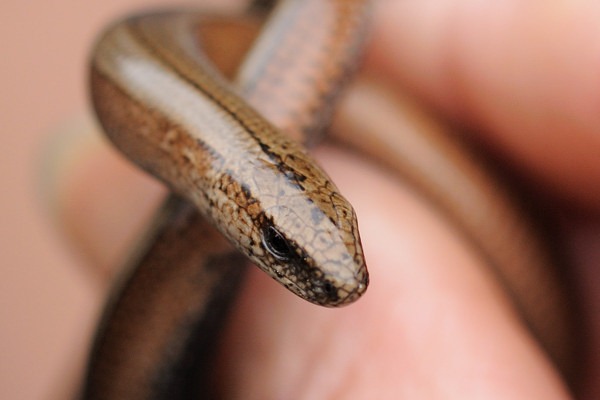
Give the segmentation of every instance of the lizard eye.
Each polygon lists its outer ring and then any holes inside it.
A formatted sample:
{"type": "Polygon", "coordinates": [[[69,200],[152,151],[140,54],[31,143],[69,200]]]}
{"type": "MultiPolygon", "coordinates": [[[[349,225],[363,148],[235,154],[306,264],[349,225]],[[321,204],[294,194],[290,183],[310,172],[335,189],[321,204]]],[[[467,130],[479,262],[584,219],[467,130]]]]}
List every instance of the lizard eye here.
{"type": "Polygon", "coordinates": [[[333,284],[327,281],[326,281],[323,286],[323,289],[326,294],[330,297],[332,297],[337,293],[336,290],[336,289],[333,284]]]}
{"type": "Polygon", "coordinates": [[[277,229],[270,225],[263,228],[262,237],[263,244],[267,251],[272,254],[276,258],[285,261],[290,259],[294,256],[294,252],[291,246],[287,240],[277,229]]]}

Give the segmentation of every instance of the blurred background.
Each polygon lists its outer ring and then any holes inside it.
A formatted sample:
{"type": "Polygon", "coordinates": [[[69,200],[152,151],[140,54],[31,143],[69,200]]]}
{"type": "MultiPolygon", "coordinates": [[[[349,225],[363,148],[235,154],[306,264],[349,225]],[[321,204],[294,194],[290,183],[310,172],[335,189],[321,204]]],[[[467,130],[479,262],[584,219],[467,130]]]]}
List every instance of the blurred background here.
{"type": "Polygon", "coordinates": [[[50,172],[42,169],[42,158],[59,130],[86,109],[85,78],[86,55],[95,34],[107,20],[124,9],[136,5],[131,1],[80,2],[72,0],[47,1],[6,1],[0,7],[2,20],[0,28],[2,38],[0,116],[2,127],[2,141],[6,147],[0,159],[0,177],[2,188],[0,207],[3,216],[0,228],[0,365],[0,399],[40,399],[54,397],[66,380],[67,363],[81,347],[82,330],[89,332],[96,303],[91,278],[82,271],[81,262],[65,244],[50,216],[48,200],[44,198],[44,181],[50,172]]]}

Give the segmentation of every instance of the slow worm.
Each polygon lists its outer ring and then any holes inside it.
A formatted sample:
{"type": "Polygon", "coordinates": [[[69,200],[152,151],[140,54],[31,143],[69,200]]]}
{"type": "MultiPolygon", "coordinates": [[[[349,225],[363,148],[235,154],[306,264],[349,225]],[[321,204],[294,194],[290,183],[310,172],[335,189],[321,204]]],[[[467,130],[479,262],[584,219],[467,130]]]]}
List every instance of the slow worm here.
{"type": "MultiPolygon", "coordinates": [[[[308,301],[325,306],[341,306],[355,301],[367,290],[368,278],[354,211],[327,176],[293,138],[307,143],[316,142],[329,118],[334,99],[354,68],[367,31],[370,3],[366,0],[285,0],[278,3],[243,62],[240,55],[249,48],[268,2],[256,2],[250,13],[236,22],[232,17],[191,12],[163,12],[132,17],[112,25],[103,34],[94,49],[91,66],[92,99],[99,121],[112,142],[128,157],[169,185],[173,192],[114,289],[97,333],[82,394],[87,399],[205,398],[213,395],[210,380],[211,350],[243,274],[244,255],[289,290],[308,301]],[[242,32],[241,39],[220,44],[213,36],[216,30],[242,32]],[[239,63],[233,85],[224,76],[231,78],[239,63]]],[[[384,137],[360,138],[351,127],[346,142],[353,142],[414,182],[436,202],[493,265],[525,322],[559,366],[568,371],[572,352],[570,322],[558,280],[545,268],[551,261],[524,218],[476,161],[444,138],[436,136],[417,137],[417,152],[425,148],[425,159],[414,159],[384,137]],[[472,189],[474,200],[484,204],[476,209],[491,219],[481,226],[481,215],[472,215],[452,189],[453,182],[472,189]],[[427,161],[449,166],[442,172],[426,167],[427,161]]]]}

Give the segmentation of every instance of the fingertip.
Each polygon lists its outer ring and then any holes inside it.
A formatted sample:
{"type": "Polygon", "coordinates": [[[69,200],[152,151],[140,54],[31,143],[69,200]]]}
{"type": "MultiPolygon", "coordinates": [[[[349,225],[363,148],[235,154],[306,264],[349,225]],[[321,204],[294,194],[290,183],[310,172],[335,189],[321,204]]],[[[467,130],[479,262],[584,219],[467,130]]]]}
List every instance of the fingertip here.
{"type": "Polygon", "coordinates": [[[104,278],[108,278],[115,267],[119,266],[136,239],[137,235],[156,207],[164,190],[155,180],[144,174],[120,156],[107,142],[102,136],[99,128],[91,116],[87,115],[71,120],[58,130],[57,134],[52,136],[43,153],[40,171],[41,181],[41,197],[51,216],[74,249],[83,255],[94,271],[104,278]]]}
{"type": "Polygon", "coordinates": [[[320,149],[317,157],[356,209],[372,281],[366,295],[354,304],[341,309],[320,309],[292,296],[263,275],[252,273],[241,294],[240,307],[235,309],[225,334],[220,357],[220,382],[227,382],[225,393],[231,397],[251,393],[256,397],[352,398],[409,396],[415,398],[567,398],[564,384],[514,314],[509,303],[477,257],[453,230],[410,189],[394,180],[377,166],[350,152],[329,146],[320,149]]]}
{"type": "Polygon", "coordinates": [[[86,159],[89,153],[100,144],[100,137],[96,135],[97,129],[93,124],[92,119],[86,115],[79,115],[62,123],[53,131],[42,145],[39,165],[37,171],[38,175],[36,180],[39,197],[52,217],[58,219],[64,204],[64,197],[68,187],[70,179],[77,165],[86,159]]]}
{"type": "Polygon", "coordinates": [[[471,128],[471,133],[497,153],[504,161],[520,171],[533,183],[540,183],[544,189],[575,205],[600,211],[600,189],[596,183],[600,178],[600,167],[598,129],[600,125],[600,75],[596,72],[600,57],[600,7],[595,2],[555,2],[547,3],[446,1],[439,0],[434,2],[403,2],[383,1],[379,3],[373,43],[368,55],[367,67],[389,78],[398,89],[411,91],[432,107],[460,124],[471,128]]]}

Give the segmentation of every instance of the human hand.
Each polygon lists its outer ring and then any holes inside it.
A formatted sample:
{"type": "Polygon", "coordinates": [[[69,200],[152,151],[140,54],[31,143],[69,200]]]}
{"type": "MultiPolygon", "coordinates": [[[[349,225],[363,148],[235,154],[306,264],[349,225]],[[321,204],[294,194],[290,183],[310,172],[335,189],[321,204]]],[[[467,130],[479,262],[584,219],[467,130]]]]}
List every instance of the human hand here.
{"type": "MultiPolygon", "coordinates": [[[[245,397],[370,398],[404,396],[414,398],[567,398],[564,384],[518,319],[476,255],[414,192],[355,155],[333,147],[322,147],[316,155],[357,211],[372,281],[367,294],[358,303],[341,310],[318,309],[295,298],[255,270],[250,275],[224,338],[219,368],[224,387],[245,397]]],[[[600,121],[593,109],[593,62],[584,62],[600,44],[600,33],[594,33],[597,11],[556,10],[549,6],[474,5],[464,1],[432,5],[389,1],[379,3],[374,40],[367,67],[385,76],[395,90],[411,90],[438,113],[469,126],[525,176],[563,200],[597,211],[600,203],[600,190],[593,186],[600,174],[596,133],[600,121]],[[589,39],[590,49],[568,44],[581,37],[589,39]],[[562,42],[552,38],[553,27],[561,34],[562,42]]],[[[129,219],[139,214],[139,187],[160,197],[155,185],[118,172],[123,166],[102,149],[85,162],[102,159],[91,180],[88,176],[64,189],[71,202],[114,212],[120,224],[93,231],[100,223],[68,213],[81,207],[63,207],[67,221],[89,244],[99,266],[116,265],[116,250],[112,244],[117,234],[129,231],[129,219]],[[129,199],[100,197],[96,193],[115,193],[118,182],[128,189],[129,199]]]]}

